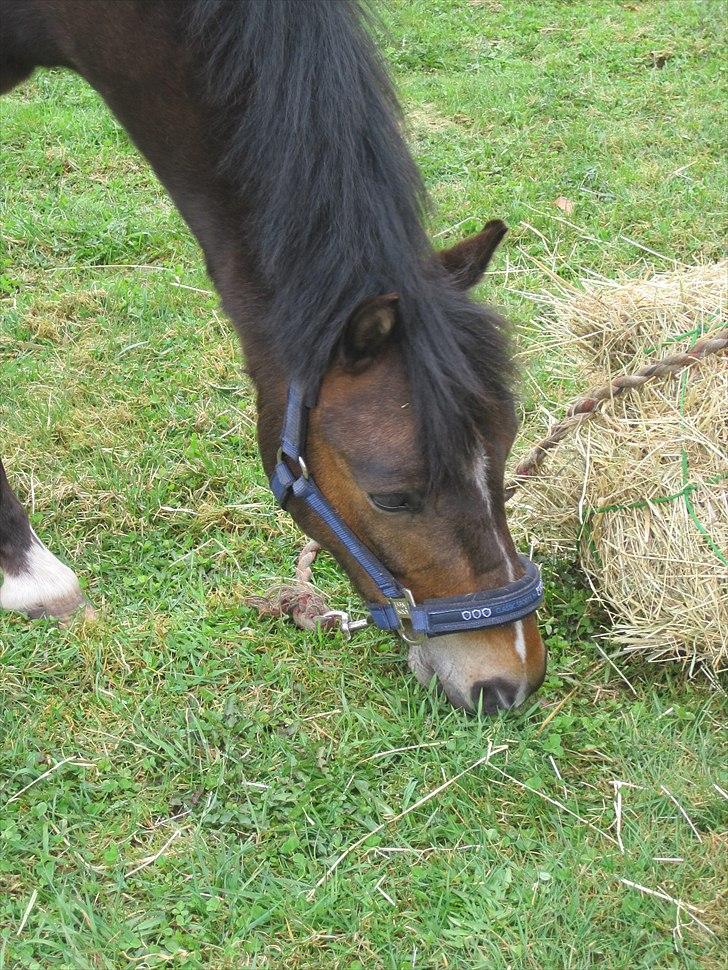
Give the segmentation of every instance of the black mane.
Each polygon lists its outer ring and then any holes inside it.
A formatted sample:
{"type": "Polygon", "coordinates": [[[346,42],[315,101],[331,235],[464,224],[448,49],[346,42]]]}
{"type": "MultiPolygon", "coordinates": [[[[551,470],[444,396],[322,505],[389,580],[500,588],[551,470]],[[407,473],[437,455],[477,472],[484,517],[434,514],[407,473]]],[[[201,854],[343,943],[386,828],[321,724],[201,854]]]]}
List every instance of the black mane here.
{"type": "Polygon", "coordinates": [[[210,94],[225,111],[231,144],[223,164],[251,208],[253,223],[249,230],[259,250],[261,272],[272,297],[268,328],[291,375],[318,386],[348,318],[362,300],[383,292],[399,291],[400,338],[434,482],[471,455],[494,399],[508,399],[510,366],[501,323],[494,313],[477,305],[448,284],[436,264],[421,221],[427,196],[400,129],[400,109],[382,62],[367,31],[367,14],[359,0],[192,0],[190,24],[197,43],[203,44],[210,94]]]}

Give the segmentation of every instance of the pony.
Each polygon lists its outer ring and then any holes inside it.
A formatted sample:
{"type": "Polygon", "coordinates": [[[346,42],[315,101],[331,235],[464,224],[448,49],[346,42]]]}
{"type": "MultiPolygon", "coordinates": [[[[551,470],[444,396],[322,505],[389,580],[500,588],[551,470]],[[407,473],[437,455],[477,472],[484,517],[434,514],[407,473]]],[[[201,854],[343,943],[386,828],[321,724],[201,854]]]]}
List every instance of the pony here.
{"type": "MultiPolygon", "coordinates": [[[[267,474],[275,471],[288,390],[294,383],[311,402],[306,441],[306,463],[327,503],[413,599],[462,596],[517,584],[525,572],[507,527],[504,500],[504,466],[517,429],[512,385],[513,371],[506,324],[494,311],[470,298],[506,228],[498,220],[447,250],[435,251],[425,232],[426,192],[404,139],[400,107],[370,31],[370,11],[358,0],[4,0],[0,54],[0,94],[22,81],[38,67],[65,67],[78,73],[98,91],[158,176],[201,246],[210,277],[239,335],[256,392],[258,448],[267,474]]],[[[542,683],[546,652],[533,612],[510,623],[411,639],[407,663],[423,686],[434,678],[454,706],[491,713],[518,705],[542,683]]],[[[33,530],[0,462],[0,606],[29,616],[65,618],[85,603],[76,575],[47,548],[33,530]]],[[[382,592],[330,526],[294,495],[286,507],[304,531],[331,551],[364,597],[382,605],[382,592]]]]}

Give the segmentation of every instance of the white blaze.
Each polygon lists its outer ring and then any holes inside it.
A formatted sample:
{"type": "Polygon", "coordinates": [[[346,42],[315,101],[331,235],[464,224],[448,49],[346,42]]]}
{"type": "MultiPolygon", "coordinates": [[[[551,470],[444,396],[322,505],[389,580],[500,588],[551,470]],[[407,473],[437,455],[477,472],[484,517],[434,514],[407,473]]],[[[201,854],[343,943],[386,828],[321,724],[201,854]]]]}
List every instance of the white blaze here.
{"type": "Polygon", "coordinates": [[[475,458],[473,468],[473,472],[475,483],[485,503],[488,516],[490,517],[492,513],[492,504],[491,497],[488,486],[488,458],[484,448],[479,451],[475,458]]]}
{"type": "MultiPolygon", "coordinates": [[[[525,665],[526,659],[526,647],[523,620],[515,621],[515,634],[514,643],[515,649],[523,665],[525,665]]],[[[515,581],[515,571],[500,536],[496,533],[497,541],[502,555],[505,561],[509,582],[515,581]]],[[[514,707],[521,701],[517,700],[514,707]]]]}
{"type": "MultiPolygon", "coordinates": [[[[485,448],[481,448],[475,459],[473,470],[476,485],[485,503],[488,516],[492,516],[492,501],[488,486],[488,458],[485,448]]],[[[515,649],[521,661],[525,666],[526,656],[526,646],[523,622],[519,620],[515,624],[515,649]]],[[[496,532],[496,538],[507,569],[509,582],[513,582],[516,574],[500,537],[496,532]]]]}

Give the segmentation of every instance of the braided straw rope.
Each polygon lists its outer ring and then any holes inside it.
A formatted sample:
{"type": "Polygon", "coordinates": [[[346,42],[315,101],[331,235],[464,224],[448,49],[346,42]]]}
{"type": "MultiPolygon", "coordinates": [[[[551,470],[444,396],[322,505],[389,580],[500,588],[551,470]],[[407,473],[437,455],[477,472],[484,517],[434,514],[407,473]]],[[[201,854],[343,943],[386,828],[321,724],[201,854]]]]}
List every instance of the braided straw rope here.
{"type": "Polygon", "coordinates": [[[554,449],[573,429],[594,415],[604,403],[629,391],[638,391],[651,380],[674,377],[684,370],[707,356],[725,351],[728,347],[728,329],[722,329],[706,335],[700,339],[687,351],[666,356],[630,374],[616,376],[613,380],[588,394],[578,398],[567,407],[564,418],[552,425],[548,434],[536,444],[516,468],[513,479],[505,489],[506,502],[511,499],[521,484],[538,474],[550,450],[554,449]]]}
{"type": "MultiPolygon", "coordinates": [[[[697,341],[691,349],[682,353],[669,355],[642,368],[630,375],[618,375],[613,381],[575,400],[567,407],[564,418],[554,424],[548,433],[517,466],[514,478],[505,490],[506,501],[511,499],[520,485],[538,474],[549,452],[576,427],[594,415],[604,403],[629,391],[638,391],[651,380],[674,377],[707,356],[725,351],[728,347],[728,328],[707,335],[697,341]]],[[[297,627],[309,631],[319,628],[334,629],[340,624],[337,614],[331,611],[322,594],[315,589],[312,580],[312,566],[322,546],[311,539],[299,553],[294,581],[275,588],[266,595],[249,597],[245,602],[256,609],[262,615],[274,617],[290,616],[297,627]]]]}
{"type": "Polygon", "coordinates": [[[312,565],[321,549],[317,542],[309,540],[300,552],[293,581],[276,587],[263,596],[253,596],[246,598],[245,603],[258,611],[261,615],[275,617],[290,616],[296,626],[300,629],[311,631],[317,628],[332,629],[337,627],[339,622],[336,613],[332,615],[323,595],[316,590],[312,581],[312,565]]]}

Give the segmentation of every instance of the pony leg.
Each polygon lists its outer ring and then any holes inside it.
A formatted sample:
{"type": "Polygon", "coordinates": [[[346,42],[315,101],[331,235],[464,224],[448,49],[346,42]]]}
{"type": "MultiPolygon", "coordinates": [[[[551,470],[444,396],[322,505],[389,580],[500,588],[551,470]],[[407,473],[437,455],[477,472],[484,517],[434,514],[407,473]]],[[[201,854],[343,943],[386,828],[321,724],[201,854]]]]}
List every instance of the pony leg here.
{"type": "Polygon", "coordinates": [[[1,461],[0,462],[0,572],[4,574],[4,581],[0,587],[0,608],[23,613],[32,619],[40,617],[66,618],[85,603],[76,574],[53,555],[35,534],[24,510],[11,489],[1,461]]]}

